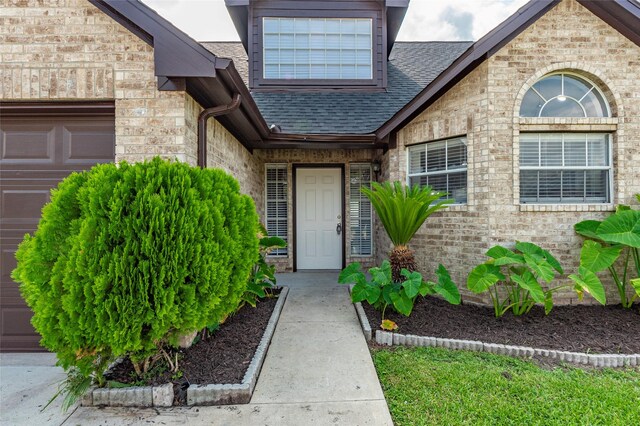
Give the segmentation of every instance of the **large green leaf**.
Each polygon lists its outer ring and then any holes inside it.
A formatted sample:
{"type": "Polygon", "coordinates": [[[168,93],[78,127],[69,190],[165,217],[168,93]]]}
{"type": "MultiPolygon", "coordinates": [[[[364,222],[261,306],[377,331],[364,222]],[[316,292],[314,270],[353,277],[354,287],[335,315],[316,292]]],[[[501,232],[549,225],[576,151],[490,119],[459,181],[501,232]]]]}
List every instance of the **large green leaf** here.
{"type": "Polygon", "coordinates": [[[408,187],[399,182],[385,182],[381,184],[373,182],[370,188],[363,187],[361,191],[369,199],[394,246],[406,245],[424,222],[432,213],[445,207],[454,200],[442,200],[446,193],[434,191],[430,186],[418,186],[408,187]]]}
{"type": "Polygon", "coordinates": [[[640,297],[640,278],[635,278],[630,281],[637,295],[640,297]]]}
{"type": "Polygon", "coordinates": [[[409,298],[413,298],[418,295],[421,285],[423,281],[422,276],[419,272],[410,272],[406,269],[403,268],[401,271],[401,275],[407,279],[401,284],[406,294],[409,298]]]}
{"type": "Polygon", "coordinates": [[[342,284],[351,283],[362,283],[366,282],[366,278],[361,271],[361,267],[360,263],[356,262],[350,264],[344,269],[340,273],[338,279],[338,283],[342,284]]]}
{"type": "Polygon", "coordinates": [[[576,291],[587,291],[595,299],[602,304],[606,304],[606,296],[604,288],[601,282],[594,272],[582,266],[579,269],[578,274],[572,274],[568,277],[576,283],[576,291]]]}
{"type": "Polygon", "coordinates": [[[621,211],[610,216],[604,220],[597,230],[598,235],[605,241],[611,243],[618,243],[637,248],[640,248],[640,210],[628,210],[621,211]]]}
{"type": "Polygon", "coordinates": [[[447,301],[451,304],[457,305],[461,303],[461,297],[457,286],[452,280],[449,273],[445,267],[440,263],[436,271],[436,274],[438,278],[438,283],[433,286],[433,290],[439,294],[447,301]]]}
{"type": "Polygon", "coordinates": [[[553,307],[553,293],[550,291],[546,291],[545,294],[544,306],[545,310],[545,315],[548,315],[551,311],[553,307]]]}
{"type": "Polygon", "coordinates": [[[374,284],[368,284],[366,287],[366,299],[368,303],[372,305],[376,304],[379,300],[381,295],[382,289],[378,286],[374,284]]]}
{"type": "Polygon", "coordinates": [[[354,285],[354,286],[351,291],[351,296],[352,302],[357,303],[366,300],[368,294],[368,290],[366,284],[362,283],[361,283],[354,285]]]}
{"type": "Polygon", "coordinates": [[[393,305],[396,310],[400,313],[406,316],[409,316],[413,308],[413,302],[412,298],[408,297],[405,292],[402,290],[398,292],[393,292],[389,295],[393,301],[393,305]]]}
{"type": "Polygon", "coordinates": [[[502,281],[506,278],[501,272],[499,267],[491,264],[480,264],[471,271],[467,279],[467,287],[475,293],[482,293],[498,282],[502,281]]]}
{"type": "Polygon", "coordinates": [[[511,275],[511,279],[515,282],[522,288],[528,291],[534,301],[538,303],[545,303],[545,295],[543,290],[541,286],[538,282],[533,274],[530,271],[526,270],[520,275],[516,274],[511,275]]]}
{"type": "Polygon", "coordinates": [[[287,246],[286,242],[282,239],[278,237],[272,236],[267,236],[269,237],[264,237],[260,239],[259,243],[262,248],[264,249],[271,250],[277,248],[283,248],[287,246]]]}
{"type": "Polygon", "coordinates": [[[538,256],[531,256],[528,254],[524,254],[524,258],[527,265],[535,274],[539,278],[543,279],[548,283],[552,281],[555,275],[554,268],[547,262],[545,258],[541,258],[538,256]]]}
{"type": "Polygon", "coordinates": [[[585,220],[574,225],[574,229],[576,233],[585,237],[599,241],[603,241],[597,233],[598,228],[602,222],[595,220],[585,220]]]}
{"type": "Polygon", "coordinates": [[[563,273],[563,270],[560,264],[551,253],[535,244],[527,242],[516,242],[516,248],[524,254],[526,254],[538,260],[543,259],[554,269],[560,273],[563,273]]]}
{"type": "Polygon", "coordinates": [[[487,251],[486,255],[494,259],[492,263],[498,266],[504,265],[515,264],[524,264],[525,262],[523,257],[504,247],[497,245],[487,251]]]}
{"type": "Polygon", "coordinates": [[[608,247],[604,246],[597,242],[592,240],[586,240],[583,245],[580,255],[580,265],[593,272],[599,272],[608,268],[618,259],[623,249],[621,246],[608,247]]]}

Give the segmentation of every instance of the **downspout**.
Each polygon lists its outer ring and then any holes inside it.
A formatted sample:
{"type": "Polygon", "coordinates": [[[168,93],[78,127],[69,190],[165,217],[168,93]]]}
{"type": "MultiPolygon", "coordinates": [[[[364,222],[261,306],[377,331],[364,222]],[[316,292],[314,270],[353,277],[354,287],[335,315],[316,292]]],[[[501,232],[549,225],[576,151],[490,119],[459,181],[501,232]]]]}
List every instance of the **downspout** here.
{"type": "Polygon", "coordinates": [[[198,140],[197,163],[200,168],[206,168],[207,158],[207,120],[210,118],[228,114],[238,109],[241,103],[241,94],[235,93],[232,100],[229,104],[204,109],[199,115],[198,120],[198,140]]]}

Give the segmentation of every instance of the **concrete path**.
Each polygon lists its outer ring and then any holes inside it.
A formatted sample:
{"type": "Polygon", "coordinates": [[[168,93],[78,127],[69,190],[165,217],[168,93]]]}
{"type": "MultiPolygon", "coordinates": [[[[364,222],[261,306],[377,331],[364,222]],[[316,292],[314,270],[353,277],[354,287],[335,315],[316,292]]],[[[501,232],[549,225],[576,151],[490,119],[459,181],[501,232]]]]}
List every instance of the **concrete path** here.
{"type": "MultiPolygon", "coordinates": [[[[251,403],[246,405],[160,409],[90,408],[80,407],[66,416],[60,415],[59,405],[45,411],[49,417],[17,417],[21,412],[36,413],[43,397],[37,400],[32,397],[21,399],[20,394],[33,395],[39,393],[33,383],[26,384],[23,393],[8,387],[5,394],[5,371],[11,372],[11,380],[22,381],[22,375],[3,363],[1,369],[2,391],[1,424],[110,425],[160,424],[175,425],[392,425],[392,421],[353,307],[350,302],[346,287],[336,284],[337,273],[309,273],[279,274],[278,282],[291,288],[259,378],[251,403]],[[5,401],[11,401],[11,407],[5,405],[5,401]]],[[[47,366],[47,373],[41,376],[48,389],[55,390],[49,383],[62,377],[61,370],[47,366]]]]}

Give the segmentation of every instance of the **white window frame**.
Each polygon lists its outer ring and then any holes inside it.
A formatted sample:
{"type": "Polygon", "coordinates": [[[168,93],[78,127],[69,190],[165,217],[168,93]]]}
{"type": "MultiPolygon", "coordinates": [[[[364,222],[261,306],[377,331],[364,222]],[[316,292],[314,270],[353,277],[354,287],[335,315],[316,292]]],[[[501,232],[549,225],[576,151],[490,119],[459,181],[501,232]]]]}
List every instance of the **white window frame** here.
{"type": "Polygon", "coordinates": [[[407,186],[411,186],[411,177],[417,177],[428,176],[445,175],[465,172],[467,181],[466,184],[466,202],[458,202],[453,198],[447,197],[455,202],[449,205],[467,205],[469,198],[468,167],[468,158],[469,154],[468,149],[468,138],[465,134],[459,136],[443,139],[439,139],[418,144],[409,146],[407,148],[407,166],[406,170],[407,170],[406,182],[407,186]],[[411,173],[411,151],[417,151],[417,147],[423,147],[426,152],[427,146],[432,143],[436,143],[437,142],[445,142],[445,164],[448,169],[433,172],[411,173]],[[448,161],[448,142],[457,139],[464,139],[465,146],[467,146],[465,163],[465,167],[456,169],[449,170],[447,165],[448,161]]]}
{"type": "Polygon", "coordinates": [[[265,227],[270,236],[277,236],[284,239],[287,243],[287,247],[275,250],[278,252],[285,251],[285,253],[269,254],[266,256],[274,258],[287,258],[289,255],[289,213],[288,209],[289,203],[289,189],[288,168],[288,164],[284,163],[267,163],[264,170],[265,176],[264,190],[265,198],[265,227]],[[284,219],[279,217],[271,218],[268,215],[268,205],[270,201],[280,202],[284,201],[287,207],[286,212],[286,236],[272,234],[269,231],[268,224],[270,219],[275,220],[280,220],[284,219]],[[270,200],[268,197],[268,172],[270,168],[277,168],[275,169],[285,170],[286,182],[285,180],[286,187],[285,200],[270,200]]]}
{"type": "MultiPolygon", "coordinates": [[[[520,166],[520,158],[518,158],[519,168],[519,185],[522,185],[522,175],[521,171],[531,170],[536,171],[565,171],[576,170],[580,171],[597,170],[608,170],[607,200],[601,202],[593,201],[587,201],[581,202],[573,200],[567,201],[531,202],[523,201],[520,187],[518,187],[519,197],[519,203],[523,205],[607,205],[612,204],[614,187],[613,146],[612,133],[598,132],[594,134],[602,134],[607,136],[607,156],[608,166],[564,166],[565,157],[564,154],[565,150],[564,135],[586,134],[590,132],[552,132],[555,134],[562,135],[562,156],[563,166],[520,166]]],[[[524,134],[531,134],[540,135],[547,132],[528,132],[520,134],[520,138],[524,134]]],[[[585,139],[586,147],[584,152],[587,159],[589,154],[588,145],[585,139]]],[[[540,146],[540,140],[539,142],[538,161],[541,157],[540,146]]]]}
{"type": "MultiPolygon", "coordinates": [[[[283,17],[267,16],[262,18],[262,79],[266,81],[277,81],[288,80],[301,81],[310,80],[314,81],[319,80],[336,81],[359,81],[366,82],[374,79],[374,63],[373,59],[375,42],[374,37],[373,19],[369,17],[337,18],[313,17],[283,17]],[[286,50],[293,50],[294,54],[294,59],[292,64],[294,68],[293,77],[289,79],[283,77],[280,68],[282,63],[278,60],[279,73],[278,77],[267,77],[267,65],[274,65],[266,63],[266,50],[282,50],[281,46],[274,48],[267,48],[265,41],[266,35],[276,35],[280,36],[282,33],[267,32],[265,24],[266,20],[293,20],[295,28],[295,19],[334,21],[362,21],[367,20],[369,24],[369,36],[371,43],[368,48],[369,54],[369,60],[368,64],[370,73],[368,77],[357,77],[357,73],[358,63],[356,58],[353,64],[356,70],[355,77],[351,78],[342,77],[342,69],[343,63],[334,64],[340,66],[340,77],[336,78],[330,77],[326,77],[326,71],[327,63],[321,64],[312,64],[310,54],[308,64],[297,63],[295,59],[295,54],[296,50],[306,50],[311,51],[311,48],[295,48],[295,32],[291,34],[294,36],[294,44],[291,48],[286,50]],[[325,78],[313,78],[310,74],[309,78],[296,78],[296,65],[324,65],[325,69],[325,78]]],[[[359,50],[363,51],[368,49],[360,48],[356,46],[353,50],[357,53],[359,50]]],[[[328,49],[324,46],[324,51],[331,50],[338,50],[342,51],[342,44],[339,49],[328,49]]],[[[328,33],[314,33],[310,32],[306,34],[322,34],[326,35],[328,33]]],[[[345,33],[339,32],[338,35],[342,36],[345,33]]],[[[358,32],[354,33],[357,40],[358,32]]]]}
{"type": "MultiPolygon", "coordinates": [[[[525,94],[526,95],[529,91],[533,91],[544,101],[544,105],[541,107],[537,117],[527,117],[530,118],[551,118],[549,117],[542,117],[541,114],[549,102],[561,96],[574,101],[581,107],[585,115],[582,119],[597,118],[608,118],[612,116],[610,105],[606,97],[598,85],[584,76],[579,74],[565,71],[557,71],[545,75],[532,84],[525,94]],[[592,91],[595,91],[602,99],[606,107],[606,115],[602,117],[598,117],[588,116],[585,108],[582,104],[582,100],[592,91]],[[580,100],[564,94],[564,80],[565,76],[573,77],[586,82],[592,86],[590,89],[580,100]],[[533,86],[544,79],[557,75],[561,75],[561,94],[557,95],[552,98],[547,99],[533,86]]],[[[523,109],[521,104],[519,115],[523,109]]],[[[521,118],[525,116],[520,115],[521,118]]]]}
{"type": "MultiPolygon", "coordinates": [[[[358,202],[361,202],[363,198],[370,204],[369,216],[364,218],[360,215],[357,219],[358,224],[364,219],[368,219],[371,231],[370,239],[369,254],[352,254],[353,246],[353,241],[354,237],[353,232],[353,225],[354,219],[351,215],[351,209],[350,205],[352,201],[352,197],[354,196],[351,186],[351,181],[349,182],[350,195],[349,198],[349,217],[350,233],[349,237],[350,245],[350,252],[349,257],[356,258],[356,257],[361,258],[372,257],[374,254],[374,240],[373,236],[374,232],[373,227],[373,207],[367,197],[359,191],[359,197],[358,202]]],[[[373,173],[371,163],[351,163],[349,166],[349,178],[351,179],[354,168],[369,168],[369,178],[373,178],[373,173]]]]}

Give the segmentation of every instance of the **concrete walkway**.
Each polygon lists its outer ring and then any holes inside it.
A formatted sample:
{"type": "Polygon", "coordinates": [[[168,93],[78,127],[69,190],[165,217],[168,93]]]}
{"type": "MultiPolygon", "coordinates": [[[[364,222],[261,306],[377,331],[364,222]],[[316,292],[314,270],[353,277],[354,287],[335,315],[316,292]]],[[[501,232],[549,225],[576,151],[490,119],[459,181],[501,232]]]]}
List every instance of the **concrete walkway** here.
{"type": "MultiPolygon", "coordinates": [[[[392,425],[392,421],[353,307],[350,302],[346,286],[336,285],[337,273],[309,273],[279,274],[277,282],[291,288],[250,404],[230,406],[158,409],[94,408],[79,407],[65,416],[60,415],[59,405],[35,416],[45,397],[33,398],[42,392],[42,386],[27,380],[24,386],[15,387],[15,382],[20,382],[30,376],[27,370],[33,370],[33,363],[20,367],[5,365],[4,356],[0,373],[1,389],[0,424],[128,425],[142,424],[237,425],[392,425]],[[5,381],[14,383],[5,387],[5,381]],[[20,413],[33,413],[25,416],[20,413]]],[[[36,372],[50,391],[55,391],[50,382],[63,376],[60,370],[54,367],[42,367],[48,369],[46,373],[36,372]]]]}

